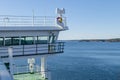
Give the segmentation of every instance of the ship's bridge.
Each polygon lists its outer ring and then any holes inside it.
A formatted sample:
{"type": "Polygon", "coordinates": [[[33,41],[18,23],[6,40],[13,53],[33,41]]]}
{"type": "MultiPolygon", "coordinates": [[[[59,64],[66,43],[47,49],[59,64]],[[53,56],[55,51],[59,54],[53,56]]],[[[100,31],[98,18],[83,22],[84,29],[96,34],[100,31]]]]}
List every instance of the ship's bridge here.
{"type": "Polygon", "coordinates": [[[58,42],[57,40],[59,32],[59,31],[63,31],[68,29],[66,25],[66,18],[64,17],[59,17],[41,16],[8,16],[2,16],[4,15],[0,16],[0,54],[1,58],[5,58],[8,57],[8,53],[7,50],[9,46],[12,46],[14,52],[13,57],[27,56],[40,55],[45,55],[45,53],[49,54],[50,53],[63,53],[64,45],[64,43],[62,42],[58,42]],[[57,18],[61,18],[60,20],[57,18]]]}
{"type": "Polygon", "coordinates": [[[57,41],[58,37],[60,31],[68,30],[67,24],[66,21],[66,17],[63,17],[62,13],[63,15],[65,12],[63,8],[63,10],[57,9],[57,14],[59,14],[55,17],[47,16],[22,16],[4,15],[0,15],[0,56],[3,58],[8,56],[7,50],[9,46],[12,46],[13,48],[14,53],[13,56],[18,56],[16,57],[22,56],[26,56],[42,54],[47,53],[62,53],[64,48],[64,44],[63,42],[59,42],[57,41]]]}
{"type": "Polygon", "coordinates": [[[62,18],[62,22],[59,22],[58,19],[60,17],[45,16],[19,16],[5,15],[0,15],[0,31],[7,30],[64,30],[68,29],[67,26],[66,21],[66,17],[62,17],[61,20],[62,18]]]}

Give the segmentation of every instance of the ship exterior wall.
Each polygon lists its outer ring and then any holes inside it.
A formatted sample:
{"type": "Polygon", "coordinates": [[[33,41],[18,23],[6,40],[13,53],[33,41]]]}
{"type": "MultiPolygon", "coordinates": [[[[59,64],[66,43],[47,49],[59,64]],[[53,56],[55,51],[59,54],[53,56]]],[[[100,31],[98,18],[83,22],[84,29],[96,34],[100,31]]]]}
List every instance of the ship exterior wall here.
{"type": "Polygon", "coordinates": [[[43,35],[48,36],[54,33],[57,37],[59,33],[59,31],[1,31],[0,33],[0,37],[11,37],[24,36],[45,36],[43,35]]]}

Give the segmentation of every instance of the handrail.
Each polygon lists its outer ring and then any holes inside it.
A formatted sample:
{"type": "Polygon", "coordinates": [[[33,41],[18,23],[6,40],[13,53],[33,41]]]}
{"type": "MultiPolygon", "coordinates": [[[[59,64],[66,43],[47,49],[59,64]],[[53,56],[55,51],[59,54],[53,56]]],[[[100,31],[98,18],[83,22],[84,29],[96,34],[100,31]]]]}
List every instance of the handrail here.
{"type": "MultiPolygon", "coordinates": [[[[57,22],[56,24],[57,17],[49,16],[33,16],[35,17],[31,16],[20,16],[6,15],[0,15],[0,26],[4,26],[2,27],[9,26],[56,26],[57,22]]],[[[66,24],[66,20],[65,22],[66,18],[64,16],[63,19],[63,23],[66,24]]]]}
{"type": "MultiPolygon", "coordinates": [[[[29,68],[30,67],[25,65],[23,66],[14,66],[14,75],[17,74],[25,73],[29,73],[30,72],[29,68]],[[22,70],[23,70],[23,71],[22,72],[22,70]]],[[[40,67],[37,65],[35,65],[34,68],[34,72],[40,72],[40,67]]]]}
{"type": "MultiPolygon", "coordinates": [[[[59,53],[63,53],[64,51],[64,42],[57,42],[59,43],[49,44],[39,44],[29,45],[25,45],[11,46],[12,48],[13,46],[13,57],[27,56],[38,55],[50,54],[59,53]]],[[[8,49],[7,51],[8,47],[2,47],[0,50],[0,57],[3,58],[9,57],[8,56],[8,49]]]]}

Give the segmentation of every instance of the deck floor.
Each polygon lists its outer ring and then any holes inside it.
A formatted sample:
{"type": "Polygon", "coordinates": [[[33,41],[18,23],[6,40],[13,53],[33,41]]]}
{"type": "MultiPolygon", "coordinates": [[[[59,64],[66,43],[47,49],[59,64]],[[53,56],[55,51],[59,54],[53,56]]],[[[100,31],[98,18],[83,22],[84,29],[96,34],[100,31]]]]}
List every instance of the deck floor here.
{"type": "Polygon", "coordinates": [[[14,75],[14,80],[48,80],[43,78],[42,77],[40,74],[41,73],[36,73],[32,74],[30,73],[26,73],[24,74],[20,74],[14,75]]]}

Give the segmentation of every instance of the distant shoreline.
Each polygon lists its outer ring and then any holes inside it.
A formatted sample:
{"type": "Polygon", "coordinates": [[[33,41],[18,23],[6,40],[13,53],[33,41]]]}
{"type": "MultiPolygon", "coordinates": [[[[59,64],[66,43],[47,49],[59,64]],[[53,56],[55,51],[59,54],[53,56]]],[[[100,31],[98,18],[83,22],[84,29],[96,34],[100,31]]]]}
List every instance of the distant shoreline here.
{"type": "Polygon", "coordinates": [[[86,42],[120,42],[120,38],[116,38],[114,39],[88,39],[76,40],[67,40],[69,41],[73,41],[86,42]]]}
{"type": "Polygon", "coordinates": [[[120,38],[118,39],[119,38],[115,39],[95,39],[83,40],[79,40],[80,42],[84,42],[82,41],[87,42],[120,42],[120,38]]]}

